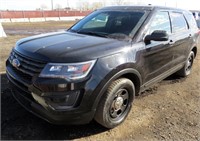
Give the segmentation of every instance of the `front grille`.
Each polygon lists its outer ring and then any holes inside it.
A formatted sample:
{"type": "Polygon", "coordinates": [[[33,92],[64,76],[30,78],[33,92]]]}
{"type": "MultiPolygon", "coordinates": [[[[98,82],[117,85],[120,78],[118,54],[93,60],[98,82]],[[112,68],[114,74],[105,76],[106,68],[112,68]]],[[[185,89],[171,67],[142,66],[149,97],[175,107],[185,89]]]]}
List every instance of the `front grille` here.
{"type": "Polygon", "coordinates": [[[20,77],[26,81],[30,83],[31,82],[33,77],[39,74],[44,67],[46,63],[44,62],[43,62],[36,60],[31,59],[24,56],[18,53],[13,50],[10,55],[9,60],[10,63],[12,64],[13,59],[17,59],[20,63],[21,64],[17,67],[12,66],[13,71],[20,77]]]}
{"type": "Polygon", "coordinates": [[[15,87],[15,88],[23,90],[23,92],[30,93],[27,86],[20,82],[16,80],[9,76],[8,75],[10,82],[10,83],[12,87],[16,86],[18,87],[15,87]]]}
{"type": "Polygon", "coordinates": [[[26,80],[31,80],[32,78],[32,76],[27,74],[12,66],[12,70],[18,75],[26,80]]]}

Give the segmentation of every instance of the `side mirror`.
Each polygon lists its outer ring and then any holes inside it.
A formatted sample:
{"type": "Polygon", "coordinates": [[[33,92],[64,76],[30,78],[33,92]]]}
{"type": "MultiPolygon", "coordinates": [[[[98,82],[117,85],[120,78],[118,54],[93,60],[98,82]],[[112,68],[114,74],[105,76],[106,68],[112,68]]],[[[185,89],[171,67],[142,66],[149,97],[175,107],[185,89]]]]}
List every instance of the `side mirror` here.
{"type": "Polygon", "coordinates": [[[150,42],[151,40],[156,41],[168,41],[169,37],[166,31],[162,30],[155,30],[151,35],[147,35],[145,38],[145,42],[150,42]]]}

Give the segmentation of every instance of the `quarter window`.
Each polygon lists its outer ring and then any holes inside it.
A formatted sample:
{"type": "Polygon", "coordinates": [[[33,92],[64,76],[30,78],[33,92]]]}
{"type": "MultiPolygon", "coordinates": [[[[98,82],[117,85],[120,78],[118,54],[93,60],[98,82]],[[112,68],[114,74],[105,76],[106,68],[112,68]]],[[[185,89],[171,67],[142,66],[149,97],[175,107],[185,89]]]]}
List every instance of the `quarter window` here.
{"type": "Polygon", "coordinates": [[[172,31],[175,32],[175,33],[184,31],[188,29],[188,26],[184,17],[182,13],[178,13],[172,12],[174,13],[170,13],[170,15],[172,22],[172,31]]]}
{"type": "MultiPolygon", "coordinates": [[[[198,20],[196,21],[193,16],[193,15],[189,13],[185,13],[184,15],[185,15],[187,22],[188,20],[189,28],[192,29],[196,30],[197,28],[198,20]]],[[[199,26],[200,28],[200,24],[199,22],[199,26]]]]}
{"type": "Polygon", "coordinates": [[[158,12],[153,19],[150,25],[148,34],[150,34],[154,31],[157,30],[165,30],[168,34],[171,33],[171,29],[169,16],[168,12],[158,12]]]}

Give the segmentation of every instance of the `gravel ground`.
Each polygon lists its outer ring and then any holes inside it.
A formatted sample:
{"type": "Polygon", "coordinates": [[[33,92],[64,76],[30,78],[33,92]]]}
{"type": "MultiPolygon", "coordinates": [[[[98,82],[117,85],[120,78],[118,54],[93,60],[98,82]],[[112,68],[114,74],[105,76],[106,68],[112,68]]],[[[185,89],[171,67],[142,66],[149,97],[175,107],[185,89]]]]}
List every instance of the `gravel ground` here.
{"type": "Polygon", "coordinates": [[[48,21],[50,22],[34,22],[16,23],[2,23],[2,25],[4,28],[5,33],[9,35],[34,35],[43,33],[52,32],[60,31],[65,30],[70,27],[72,27],[70,26],[76,22],[72,21],[62,21],[58,22],[52,21],[48,21]]]}
{"type": "MultiPolygon", "coordinates": [[[[100,140],[104,141],[109,140],[196,140],[200,141],[200,69],[200,52],[196,58],[191,75],[186,78],[180,78],[174,75],[171,76],[150,88],[135,99],[132,110],[124,123],[116,128],[109,130],[102,127],[93,121],[90,124],[78,126],[60,126],[52,125],[36,117],[22,108],[15,100],[12,96],[8,85],[8,81],[4,73],[1,73],[1,139],[8,140],[13,139],[18,140],[16,139],[53,140],[66,140],[73,139],[82,141],[87,140],[100,140]]],[[[14,43],[17,38],[15,37],[10,44],[14,43]]],[[[4,43],[9,41],[5,39],[0,41],[4,43]]]]}

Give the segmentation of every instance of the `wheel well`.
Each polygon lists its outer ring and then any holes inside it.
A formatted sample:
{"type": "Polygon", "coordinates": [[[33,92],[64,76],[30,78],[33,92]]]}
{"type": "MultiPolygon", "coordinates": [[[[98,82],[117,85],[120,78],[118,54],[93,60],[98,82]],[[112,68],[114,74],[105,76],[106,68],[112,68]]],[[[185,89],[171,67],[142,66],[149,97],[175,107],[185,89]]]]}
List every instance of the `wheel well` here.
{"type": "Polygon", "coordinates": [[[195,47],[191,50],[194,52],[195,58],[197,54],[197,47],[195,47]]]}
{"type": "Polygon", "coordinates": [[[140,87],[141,84],[139,83],[141,83],[139,77],[136,75],[132,73],[128,73],[121,76],[122,77],[123,77],[131,80],[135,86],[136,97],[137,96],[139,95],[140,87]]]}

